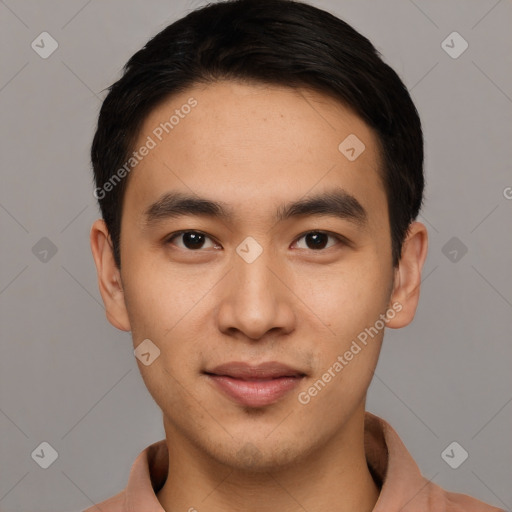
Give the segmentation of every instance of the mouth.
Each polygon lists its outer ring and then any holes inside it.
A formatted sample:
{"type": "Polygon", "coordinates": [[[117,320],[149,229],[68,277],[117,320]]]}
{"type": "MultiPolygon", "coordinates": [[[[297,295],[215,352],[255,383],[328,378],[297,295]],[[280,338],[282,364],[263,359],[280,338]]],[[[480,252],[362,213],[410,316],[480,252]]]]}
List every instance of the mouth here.
{"type": "Polygon", "coordinates": [[[301,371],[284,364],[272,361],[256,365],[240,362],[231,362],[216,367],[204,373],[219,391],[240,405],[248,407],[262,407],[276,402],[293,390],[302,380],[307,375],[301,371]]]}

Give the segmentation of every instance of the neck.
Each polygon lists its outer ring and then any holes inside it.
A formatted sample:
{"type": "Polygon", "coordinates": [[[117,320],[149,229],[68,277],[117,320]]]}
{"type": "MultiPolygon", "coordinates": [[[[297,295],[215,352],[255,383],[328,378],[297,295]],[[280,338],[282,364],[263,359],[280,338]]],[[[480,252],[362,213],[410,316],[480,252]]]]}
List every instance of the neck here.
{"type": "Polygon", "coordinates": [[[378,498],[379,491],[368,469],[364,449],[364,408],[350,420],[343,432],[337,433],[321,447],[315,448],[308,454],[284,467],[253,471],[235,468],[219,462],[179,433],[169,423],[165,422],[167,446],[170,454],[168,476],[164,485],[156,495],[166,512],[184,511],[233,512],[241,510],[248,512],[269,512],[277,510],[284,512],[316,512],[371,512],[378,498]]]}

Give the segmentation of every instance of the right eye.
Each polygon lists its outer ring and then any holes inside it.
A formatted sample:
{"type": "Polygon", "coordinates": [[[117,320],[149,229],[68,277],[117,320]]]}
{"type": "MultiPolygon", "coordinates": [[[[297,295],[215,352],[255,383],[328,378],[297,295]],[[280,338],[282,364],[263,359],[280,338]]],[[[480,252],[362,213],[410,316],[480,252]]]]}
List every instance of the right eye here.
{"type": "Polygon", "coordinates": [[[201,232],[192,230],[184,230],[171,234],[167,239],[165,243],[175,245],[181,249],[189,250],[194,251],[204,249],[205,240],[209,240],[213,242],[213,244],[205,248],[215,248],[215,242],[207,235],[201,232]],[[181,240],[181,245],[172,242],[176,239],[181,240]]]}

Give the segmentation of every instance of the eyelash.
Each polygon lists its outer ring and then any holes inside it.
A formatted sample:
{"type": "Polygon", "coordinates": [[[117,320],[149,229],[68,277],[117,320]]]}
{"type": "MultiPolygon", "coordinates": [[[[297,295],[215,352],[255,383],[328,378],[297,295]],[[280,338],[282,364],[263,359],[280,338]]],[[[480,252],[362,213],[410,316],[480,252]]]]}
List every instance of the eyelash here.
{"type": "MultiPolygon", "coordinates": [[[[324,234],[328,236],[337,240],[337,242],[343,245],[349,245],[349,241],[341,235],[336,234],[329,231],[319,230],[311,230],[301,234],[296,238],[294,243],[308,235],[313,233],[318,234],[324,234]]],[[[171,244],[173,240],[183,234],[188,233],[200,234],[211,240],[215,243],[217,243],[214,239],[205,233],[201,231],[195,230],[182,230],[171,234],[170,236],[165,239],[165,244],[171,244]]],[[[313,252],[321,252],[334,247],[334,245],[329,247],[315,250],[316,249],[309,249],[313,252]]],[[[188,252],[198,252],[202,249],[193,250],[186,248],[182,249],[188,252]]]]}

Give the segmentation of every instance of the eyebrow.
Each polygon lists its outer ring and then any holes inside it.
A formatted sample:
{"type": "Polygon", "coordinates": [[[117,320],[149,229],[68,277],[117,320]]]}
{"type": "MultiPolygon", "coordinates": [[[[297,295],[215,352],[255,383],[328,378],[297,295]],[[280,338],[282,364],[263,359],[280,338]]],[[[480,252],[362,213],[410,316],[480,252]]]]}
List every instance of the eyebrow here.
{"type": "MultiPolygon", "coordinates": [[[[368,213],[357,199],[342,188],[337,188],[289,203],[281,205],[276,209],[275,216],[276,221],[280,222],[291,218],[308,215],[325,216],[333,216],[353,223],[362,229],[368,225],[368,213]]],[[[225,221],[233,220],[234,214],[230,206],[225,203],[179,192],[168,192],[163,195],[146,209],[144,213],[145,225],[151,226],[165,220],[182,216],[202,216],[221,219],[225,221]]]]}

